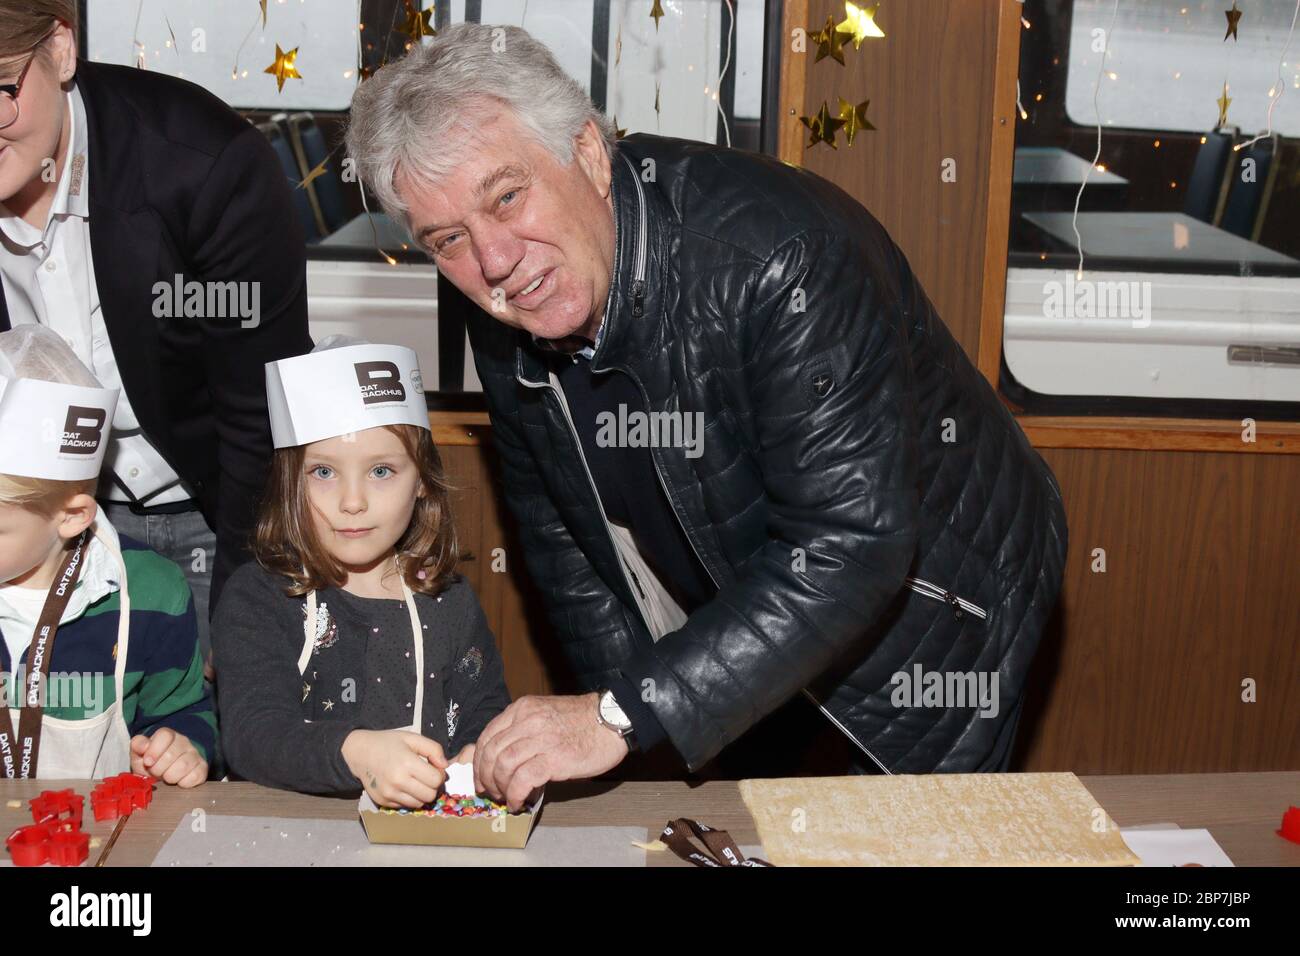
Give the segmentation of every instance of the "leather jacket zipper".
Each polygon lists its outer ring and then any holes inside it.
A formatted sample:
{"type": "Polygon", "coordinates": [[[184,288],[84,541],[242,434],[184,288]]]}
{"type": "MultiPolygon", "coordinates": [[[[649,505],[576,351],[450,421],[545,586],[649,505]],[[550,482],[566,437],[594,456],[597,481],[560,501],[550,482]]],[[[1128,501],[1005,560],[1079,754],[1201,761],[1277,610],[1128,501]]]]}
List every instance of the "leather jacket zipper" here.
{"type": "Polygon", "coordinates": [[[909,576],[905,580],[909,587],[918,593],[936,600],[942,601],[951,607],[956,620],[962,620],[966,612],[982,620],[987,619],[987,613],[981,607],[946,590],[931,582],[918,578],[909,576]]]}
{"type": "Polygon", "coordinates": [[[525,387],[549,389],[555,396],[564,417],[570,436],[574,443],[591,491],[594,497],[612,548],[629,589],[637,603],[637,608],[648,633],[650,632],[649,617],[642,604],[647,597],[634,573],[627,568],[614,537],[593,476],[587,463],[580,438],[574,425],[567,401],[561,390],[549,382],[543,383],[530,382],[517,375],[516,380],[525,387]]]}

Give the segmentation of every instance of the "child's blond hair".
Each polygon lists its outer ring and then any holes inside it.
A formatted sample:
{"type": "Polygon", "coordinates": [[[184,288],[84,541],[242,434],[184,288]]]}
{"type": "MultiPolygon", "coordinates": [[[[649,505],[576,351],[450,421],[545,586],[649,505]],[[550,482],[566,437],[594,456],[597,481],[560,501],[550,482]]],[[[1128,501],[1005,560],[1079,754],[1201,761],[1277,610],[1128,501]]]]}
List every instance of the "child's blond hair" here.
{"type": "Polygon", "coordinates": [[[0,505],[17,506],[50,519],[79,493],[94,496],[99,479],[64,480],[37,478],[0,474],[0,505]]]}

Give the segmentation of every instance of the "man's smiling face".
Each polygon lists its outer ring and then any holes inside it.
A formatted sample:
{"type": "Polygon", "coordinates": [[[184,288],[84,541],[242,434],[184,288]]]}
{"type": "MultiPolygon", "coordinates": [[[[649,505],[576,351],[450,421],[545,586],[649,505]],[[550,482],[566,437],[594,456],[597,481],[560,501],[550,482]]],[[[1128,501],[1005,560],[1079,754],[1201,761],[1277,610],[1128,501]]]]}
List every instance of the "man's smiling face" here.
{"type": "Polygon", "coordinates": [[[591,339],[603,318],[613,270],[615,232],[611,196],[611,167],[597,125],[590,121],[575,140],[574,159],[565,167],[529,135],[507,106],[491,102],[468,142],[457,144],[463,155],[454,172],[433,188],[413,182],[399,173],[395,185],[408,210],[408,224],[418,244],[431,254],[440,272],[493,318],[542,338],[556,340],[576,335],[591,339]]]}

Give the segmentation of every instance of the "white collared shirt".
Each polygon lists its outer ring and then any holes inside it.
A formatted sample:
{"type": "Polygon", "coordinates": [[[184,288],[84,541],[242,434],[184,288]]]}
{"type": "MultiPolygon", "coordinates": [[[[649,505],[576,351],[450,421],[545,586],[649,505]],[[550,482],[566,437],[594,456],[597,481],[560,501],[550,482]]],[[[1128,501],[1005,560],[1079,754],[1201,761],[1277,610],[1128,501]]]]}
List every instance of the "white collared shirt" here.
{"type": "Polygon", "coordinates": [[[85,109],[79,89],[75,85],[67,95],[68,110],[72,119],[65,166],[43,231],[36,228],[0,204],[0,277],[12,326],[37,323],[48,326],[62,336],[104,387],[121,390],[97,494],[111,500],[147,499],[148,505],[185,501],[191,497],[175,472],[143,435],[122,382],[102,314],[94,273],[89,226],[89,194],[88,135],[85,109]],[[114,473],[131,490],[128,496],[113,480],[114,473]]]}

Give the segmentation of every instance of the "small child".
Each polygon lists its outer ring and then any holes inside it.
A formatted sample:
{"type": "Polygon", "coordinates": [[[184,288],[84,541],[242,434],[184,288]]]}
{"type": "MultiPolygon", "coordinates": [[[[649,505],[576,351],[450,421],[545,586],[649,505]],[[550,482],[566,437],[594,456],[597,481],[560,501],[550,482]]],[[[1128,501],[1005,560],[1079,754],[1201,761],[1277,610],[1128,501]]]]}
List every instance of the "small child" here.
{"type": "Polygon", "coordinates": [[[450,762],[471,762],[474,742],[487,723],[511,703],[494,639],[471,586],[454,572],[459,556],[440,457],[433,443],[417,360],[411,349],[332,336],[307,355],[267,364],[267,391],[275,456],[259,513],[251,562],[233,573],[214,616],[212,633],[225,756],[233,772],[257,783],[315,794],[366,791],[379,806],[416,808],[434,802],[450,762]]]}
{"type": "Polygon", "coordinates": [[[134,770],[186,788],[205,782],[216,734],[210,696],[205,688],[193,597],[180,567],[115,529],[97,510],[94,494],[119,391],[102,387],[59,335],[43,325],[25,325],[0,335],[0,598],[0,774],[9,778],[92,779],[134,770]]]}

